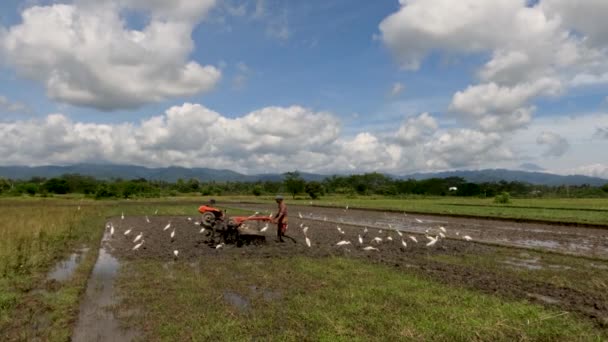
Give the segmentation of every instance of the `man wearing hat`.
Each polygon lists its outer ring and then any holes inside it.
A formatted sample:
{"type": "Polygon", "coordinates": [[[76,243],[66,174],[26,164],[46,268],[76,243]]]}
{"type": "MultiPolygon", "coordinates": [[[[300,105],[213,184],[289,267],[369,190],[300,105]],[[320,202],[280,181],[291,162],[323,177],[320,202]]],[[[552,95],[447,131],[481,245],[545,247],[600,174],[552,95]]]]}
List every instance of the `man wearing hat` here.
{"type": "Polygon", "coordinates": [[[278,195],[274,198],[278,205],[278,212],[273,219],[273,223],[277,223],[277,233],[278,241],[284,242],[283,238],[288,227],[287,209],[286,205],[282,196],[278,195]]]}

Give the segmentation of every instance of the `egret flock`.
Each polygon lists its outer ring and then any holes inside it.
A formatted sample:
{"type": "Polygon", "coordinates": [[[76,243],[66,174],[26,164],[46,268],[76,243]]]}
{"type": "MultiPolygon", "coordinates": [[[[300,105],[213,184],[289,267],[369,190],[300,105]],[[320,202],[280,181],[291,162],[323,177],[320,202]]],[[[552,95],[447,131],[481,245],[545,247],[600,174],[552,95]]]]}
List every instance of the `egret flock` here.
{"type": "MultiPolygon", "coordinates": [[[[383,230],[378,228],[377,233],[380,236],[369,236],[370,230],[365,226],[361,233],[357,234],[357,242],[361,249],[365,251],[380,251],[380,245],[383,243],[392,243],[394,239],[390,232],[396,232],[402,248],[407,248],[407,239],[416,244],[420,241],[413,235],[404,236],[403,232],[388,224],[388,230],[385,236],[383,236],[383,230]],[[364,246],[366,239],[368,244],[364,246]]],[[[440,241],[448,238],[448,231],[443,225],[436,228],[432,228],[426,229],[424,235],[428,241],[424,244],[427,248],[435,245],[440,241]]],[[[133,240],[133,245],[132,250],[136,251],[141,248],[145,241],[143,232],[139,232],[133,240]]],[[[312,248],[312,243],[308,233],[309,227],[301,222],[299,226],[304,236],[304,241],[307,247],[312,248]]],[[[350,240],[343,239],[334,244],[338,247],[353,245],[350,240]]],[[[106,230],[109,230],[110,238],[113,237],[116,229],[110,221],[106,226],[106,230]]],[[[466,235],[461,236],[459,231],[455,233],[457,238],[461,238],[466,241],[470,241],[474,240],[470,236],[466,235]]],[[[174,225],[169,237],[172,243],[176,237],[176,228],[174,225]]],[[[133,227],[128,227],[122,234],[127,238],[133,231],[133,227]]],[[[345,236],[346,232],[337,224],[336,228],[340,236],[345,236]]],[[[267,222],[258,232],[265,232],[270,228],[267,222]]],[[[171,220],[164,226],[163,231],[169,230],[172,226],[171,220]]],[[[194,223],[191,217],[187,217],[187,221],[199,226],[201,222],[195,221],[194,223]]],[[[176,259],[179,254],[179,250],[175,249],[172,254],[176,259]]],[[[215,246],[215,249],[220,249],[224,247],[223,242],[215,246]]],[[[298,217],[304,220],[304,215],[299,211],[298,217]]],[[[417,218],[413,219],[418,223],[423,223],[423,220],[417,218]]],[[[146,223],[152,223],[146,214],[145,219],[146,223]]],[[[207,230],[203,226],[198,233],[203,233],[207,230]]],[[[125,217],[122,211],[120,218],[122,222],[125,217]]],[[[257,211],[252,217],[260,214],[257,211]]],[[[157,208],[155,215],[159,212],[157,208]]],[[[347,206],[344,210],[349,210],[347,206]]],[[[324,221],[328,221],[325,216],[324,221]]]]}

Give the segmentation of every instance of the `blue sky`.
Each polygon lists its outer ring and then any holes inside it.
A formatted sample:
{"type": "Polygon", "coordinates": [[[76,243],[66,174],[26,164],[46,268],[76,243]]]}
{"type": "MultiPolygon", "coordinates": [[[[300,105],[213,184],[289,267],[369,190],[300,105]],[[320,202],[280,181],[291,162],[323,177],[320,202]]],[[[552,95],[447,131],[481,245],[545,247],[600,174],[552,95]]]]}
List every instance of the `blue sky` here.
{"type": "MultiPolygon", "coordinates": [[[[65,1],[8,1],[0,3],[0,117],[6,138],[19,140],[29,127],[43,126],[37,135],[46,136],[51,113],[60,115],[63,132],[75,132],[74,136],[43,144],[63,149],[43,153],[15,145],[0,147],[10,155],[3,163],[29,164],[91,162],[135,163],[152,166],[172,165],[226,167],[246,172],[283,171],[295,168],[320,172],[388,171],[401,173],[461,168],[506,167],[516,168],[523,163],[534,163],[553,172],[608,176],[607,157],[580,156],[577,149],[586,150],[607,146],[601,134],[606,122],[608,67],[604,61],[608,43],[601,37],[608,29],[602,21],[581,22],[565,0],[551,0],[529,3],[512,0],[451,2],[446,0],[374,1],[235,1],[181,0],[160,6],[137,0],[111,0],[105,6],[91,0],[65,1]],[[203,121],[218,114],[211,130],[201,128],[191,146],[175,142],[183,138],[175,128],[203,121]],[[129,146],[103,138],[102,124],[133,138],[129,146]],[[87,15],[98,16],[111,34],[75,24],[87,15]],[[263,130],[256,126],[265,109],[274,109],[271,121],[282,127],[263,130]],[[160,23],[176,24],[165,38],[154,36],[149,28],[160,23]],[[568,119],[574,116],[589,124],[585,132],[569,131],[568,119]],[[238,148],[218,132],[245,131],[238,148]],[[209,70],[179,74],[189,61],[209,70]],[[71,27],[51,20],[61,13],[70,13],[71,27]],[[209,156],[195,147],[212,143],[217,152],[209,156]],[[132,30],[139,31],[150,43],[133,42],[132,30]],[[94,32],[87,42],[73,38],[84,32],[94,32]],[[165,124],[148,122],[153,116],[164,118],[165,124]],[[83,124],[92,124],[91,132],[78,131],[83,124]],[[168,115],[169,107],[185,113],[168,115]],[[187,103],[200,105],[194,109],[183,107],[187,103]],[[141,138],[145,127],[147,140],[141,138]],[[515,20],[519,16],[530,22],[515,20]]],[[[582,14],[608,12],[602,1],[591,1],[577,9],[582,14]]]]}

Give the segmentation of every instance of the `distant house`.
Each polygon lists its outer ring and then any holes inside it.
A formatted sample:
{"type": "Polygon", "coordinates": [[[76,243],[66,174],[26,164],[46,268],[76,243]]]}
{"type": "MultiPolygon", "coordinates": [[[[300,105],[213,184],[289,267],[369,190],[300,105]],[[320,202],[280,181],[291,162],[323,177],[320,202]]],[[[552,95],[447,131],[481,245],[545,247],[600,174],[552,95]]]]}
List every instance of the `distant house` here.
{"type": "Polygon", "coordinates": [[[449,191],[452,192],[452,191],[456,191],[459,189],[456,187],[449,187],[449,191]]]}

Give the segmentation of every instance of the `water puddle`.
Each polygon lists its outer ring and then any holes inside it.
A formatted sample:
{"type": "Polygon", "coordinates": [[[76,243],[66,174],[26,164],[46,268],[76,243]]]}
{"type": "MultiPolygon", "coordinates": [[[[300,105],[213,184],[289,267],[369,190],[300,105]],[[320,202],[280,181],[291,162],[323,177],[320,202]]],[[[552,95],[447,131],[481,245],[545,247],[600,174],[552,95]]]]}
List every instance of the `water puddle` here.
{"type": "Polygon", "coordinates": [[[57,263],[47,276],[47,280],[54,280],[59,282],[63,282],[69,280],[78,266],[84,258],[84,257],[89,250],[90,249],[85,247],[70,255],[68,258],[57,263]]]}
{"type": "Polygon", "coordinates": [[[225,301],[240,311],[247,311],[250,307],[250,301],[246,298],[234,292],[229,291],[225,291],[223,295],[224,301],[225,301]]]}
{"type": "Polygon", "coordinates": [[[543,269],[543,266],[539,264],[540,260],[539,258],[526,259],[508,258],[501,263],[516,267],[517,268],[522,268],[530,270],[539,270],[543,269]]]}
{"type": "Polygon", "coordinates": [[[88,282],[84,298],[80,306],[80,314],[72,337],[72,341],[131,341],[137,334],[133,331],[121,329],[119,322],[112,311],[111,308],[119,303],[119,299],[115,293],[114,281],[117,275],[120,265],[119,261],[110,254],[106,248],[105,243],[110,236],[104,236],[98,258],[88,282]]]}

